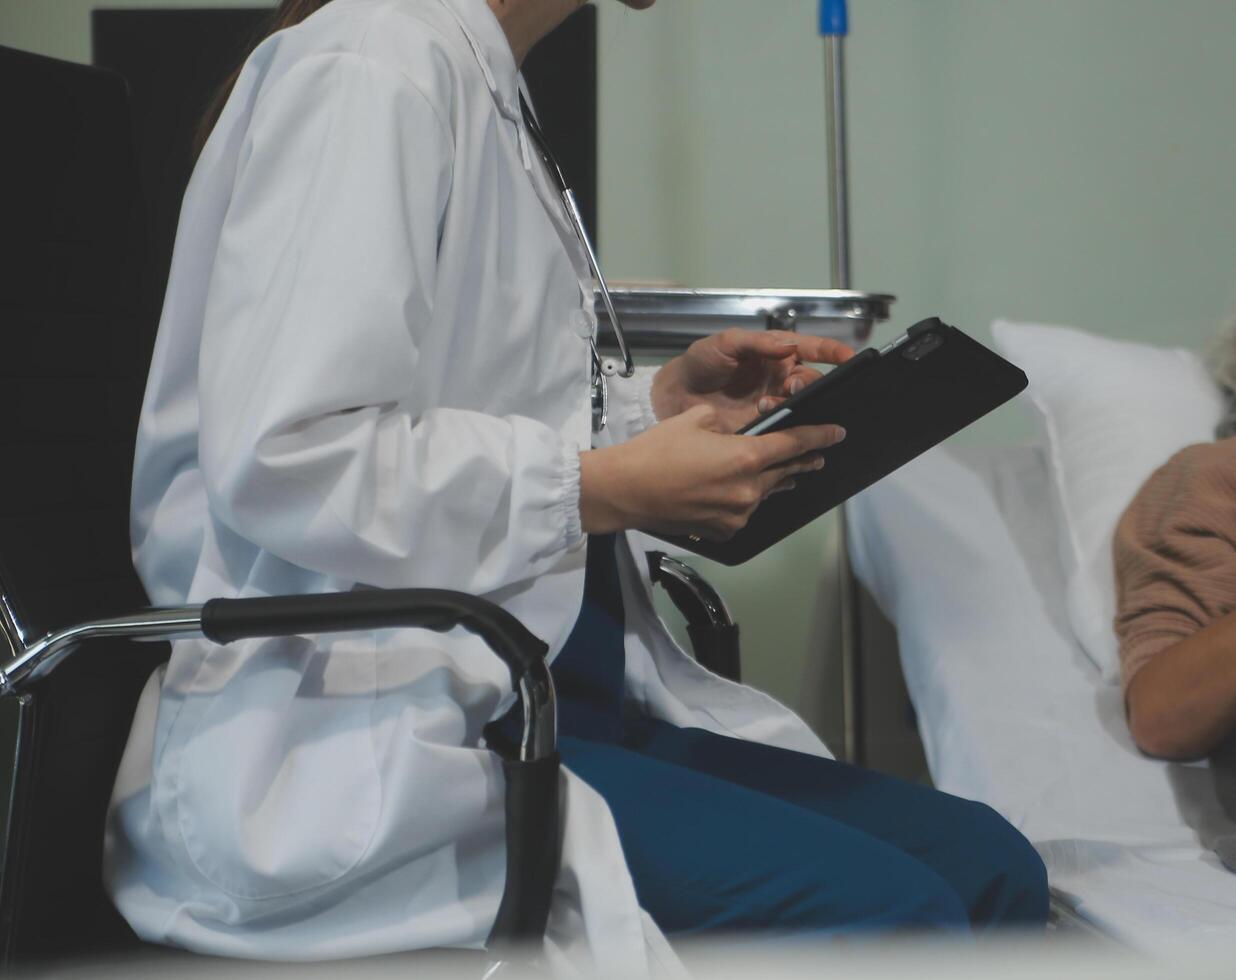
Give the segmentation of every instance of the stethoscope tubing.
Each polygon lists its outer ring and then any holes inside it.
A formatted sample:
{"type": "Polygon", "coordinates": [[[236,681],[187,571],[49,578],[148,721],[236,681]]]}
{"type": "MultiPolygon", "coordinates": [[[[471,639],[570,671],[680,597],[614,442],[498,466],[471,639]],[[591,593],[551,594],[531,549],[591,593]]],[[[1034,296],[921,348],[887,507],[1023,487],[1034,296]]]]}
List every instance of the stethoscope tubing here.
{"type": "Polygon", "coordinates": [[[574,193],[568,184],[560,165],[521,91],[520,101],[523,120],[537,147],[540,154],[556,184],[572,227],[585,251],[589,265],[596,279],[602,301],[612,326],[622,362],[621,366],[612,359],[600,357],[595,331],[590,341],[594,369],[603,377],[618,376],[629,379],[634,373],[633,358],[606,279],[602,271],[597,254],[586,228],[574,193]]]}

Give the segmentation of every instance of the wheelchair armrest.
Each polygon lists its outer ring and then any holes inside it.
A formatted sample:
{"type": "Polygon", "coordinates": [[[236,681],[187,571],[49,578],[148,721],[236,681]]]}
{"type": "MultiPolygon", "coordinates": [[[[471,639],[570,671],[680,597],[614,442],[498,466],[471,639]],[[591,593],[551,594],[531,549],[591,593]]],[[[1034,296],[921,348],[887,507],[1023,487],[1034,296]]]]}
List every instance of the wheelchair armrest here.
{"type": "Polygon", "coordinates": [[[492,954],[507,958],[519,956],[518,950],[543,938],[559,856],[559,760],[556,749],[556,709],[552,679],[545,658],[549,648],[500,606],[467,594],[429,589],[375,590],[265,598],[211,600],[203,605],[146,610],[134,615],[76,624],[28,643],[13,604],[0,587],[0,634],[15,654],[0,667],[0,695],[17,695],[89,640],[107,638],[162,640],[200,636],[222,644],[245,638],[332,633],[391,628],[424,628],[443,633],[460,625],[479,636],[508,667],[523,707],[524,731],[518,760],[503,759],[506,787],[507,878],[503,898],[488,944],[492,954]]]}
{"type": "Polygon", "coordinates": [[[652,582],[664,588],[675,606],[687,621],[687,629],[697,661],[716,674],[736,682],[741,681],[741,662],[739,629],[719,593],[690,565],[660,552],[648,552],[647,557],[652,582]]]}
{"type": "Polygon", "coordinates": [[[201,609],[201,633],[220,645],[247,638],[416,627],[445,633],[459,625],[479,636],[508,667],[514,687],[520,692],[525,714],[525,733],[520,758],[531,761],[553,754],[556,740],[552,684],[546,662],[547,645],[528,631],[518,619],[495,604],[468,594],[443,590],[413,589],[405,590],[366,590],[343,593],[244,599],[217,599],[206,602],[201,609]]]}
{"type": "MultiPolygon", "coordinates": [[[[520,758],[528,760],[553,755],[556,741],[552,682],[545,659],[548,647],[502,607],[465,593],[426,589],[399,590],[363,590],[344,593],[241,599],[216,599],[199,606],[145,610],[133,615],[77,624],[28,643],[10,617],[0,617],[0,627],[15,655],[0,667],[0,693],[18,689],[53,670],[62,659],[88,640],[109,637],[151,641],[201,636],[223,645],[243,638],[332,633],[389,628],[424,628],[444,633],[460,625],[479,636],[506,665],[523,702],[526,732],[520,758]]],[[[10,599],[0,595],[0,608],[13,606],[10,599]]]]}

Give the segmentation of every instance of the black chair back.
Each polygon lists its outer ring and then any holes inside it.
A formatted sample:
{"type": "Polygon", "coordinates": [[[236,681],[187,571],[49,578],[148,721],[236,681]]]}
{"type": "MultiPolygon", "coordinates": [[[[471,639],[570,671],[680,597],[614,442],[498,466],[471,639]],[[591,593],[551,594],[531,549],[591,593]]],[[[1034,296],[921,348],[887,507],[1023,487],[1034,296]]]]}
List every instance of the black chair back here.
{"type": "MultiPolygon", "coordinates": [[[[26,628],[36,635],[73,622],[131,611],[148,604],[130,558],[128,506],[135,434],[156,319],[145,298],[146,238],[126,85],[113,73],[0,48],[0,117],[5,120],[5,151],[0,156],[0,514],[0,557],[6,567],[4,586],[20,601],[26,628]]],[[[67,663],[24,698],[0,698],[0,776],[7,772],[0,913],[0,956],[8,962],[81,954],[136,942],[104,893],[101,876],[103,820],[138,694],[166,649],[102,642],[67,663]]]]}

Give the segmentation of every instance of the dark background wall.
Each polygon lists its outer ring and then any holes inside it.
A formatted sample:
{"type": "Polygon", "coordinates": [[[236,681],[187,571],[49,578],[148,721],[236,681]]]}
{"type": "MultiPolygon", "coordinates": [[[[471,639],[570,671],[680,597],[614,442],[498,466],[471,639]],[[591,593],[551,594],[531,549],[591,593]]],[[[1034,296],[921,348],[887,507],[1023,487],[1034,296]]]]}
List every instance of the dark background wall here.
{"type": "MultiPolygon", "coordinates": [[[[191,148],[197,124],[217,87],[244,57],[270,14],[269,8],[193,9],[94,10],[92,22],[94,63],[120,73],[130,84],[139,162],[149,218],[152,258],[153,308],[161,307],[181,202],[193,165],[191,148]]],[[[544,128],[576,192],[587,224],[596,239],[597,105],[596,10],[586,6],[540,44],[523,67],[544,128]]]]}

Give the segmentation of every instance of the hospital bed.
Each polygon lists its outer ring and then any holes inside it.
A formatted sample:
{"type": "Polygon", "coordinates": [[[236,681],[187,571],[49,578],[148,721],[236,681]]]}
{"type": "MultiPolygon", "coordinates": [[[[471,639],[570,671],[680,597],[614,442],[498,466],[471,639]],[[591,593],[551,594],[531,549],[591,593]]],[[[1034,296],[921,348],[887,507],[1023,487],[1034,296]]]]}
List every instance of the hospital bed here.
{"type": "MultiPolygon", "coordinates": [[[[1060,527],[1043,443],[994,448],[939,447],[851,501],[849,512],[851,565],[863,586],[896,628],[901,663],[934,784],[942,790],[989,803],[1026,834],[1044,858],[1058,903],[1084,925],[1140,949],[1169,954],[1236,947],[1236,875],[1226,870],[1210,847],[1236,830],[1236,777],[1227,758],[1191,765],[1144,758],[1128,736],[1119,686],[1094,668],[1071,629],[1064,576],[1056,549],[1060,527]]],[[[863,625],[868,636],[879,628],[867,616],[863,625]]]]}

